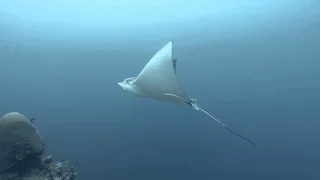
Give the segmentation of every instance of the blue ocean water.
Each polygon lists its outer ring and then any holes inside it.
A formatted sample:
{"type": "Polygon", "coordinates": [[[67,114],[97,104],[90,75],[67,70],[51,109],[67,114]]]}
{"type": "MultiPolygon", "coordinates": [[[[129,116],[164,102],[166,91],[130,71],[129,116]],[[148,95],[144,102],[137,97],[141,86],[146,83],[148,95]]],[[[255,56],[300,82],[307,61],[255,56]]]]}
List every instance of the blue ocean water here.
{"type": "Polygon", "coordinates": [[[70,159],[76,167],[79,175],[77,179],[148,180],[177,180],[242,179],[253,180],[288,179],[295,180],[320,178],[319,110],[320,100],[320,1],[276,0],[254,1],[210,1],[200,0],[196,2],[176,1],[104,1],[41,1],[37,0],[17,1],[0,1],[0,114],[16,111],[28,116],[37,118],[35,124],[45,140],[47,153],[52,154],[55,159],[70,159]],[[122,90],[116,83],[128,77],[136,76],[152,56],[163,46],[173,39],[174,57],[178,59],[177,74],[183,88],[191,98],[196,98],[199,104],[234,130],[256,142],[256,148],[234,136],[205,115],[186,106],[136,97],[122,90]]]}

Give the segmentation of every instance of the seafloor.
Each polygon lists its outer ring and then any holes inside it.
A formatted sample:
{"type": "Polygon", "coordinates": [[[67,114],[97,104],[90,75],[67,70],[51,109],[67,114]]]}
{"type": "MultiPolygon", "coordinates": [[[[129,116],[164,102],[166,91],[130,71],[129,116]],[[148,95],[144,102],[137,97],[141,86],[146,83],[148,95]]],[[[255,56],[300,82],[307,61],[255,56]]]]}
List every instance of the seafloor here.
{"type": "Polygon", "coordinates": [[[0,180],[75,180],[78,174],[75,172],[75,168],[70,166],[68,161],[54,161],[51,155],[44,157],[36,156],[32,156],[25,159],[21,161],[11,168],[3,172],[0,172],[0,180]]]}

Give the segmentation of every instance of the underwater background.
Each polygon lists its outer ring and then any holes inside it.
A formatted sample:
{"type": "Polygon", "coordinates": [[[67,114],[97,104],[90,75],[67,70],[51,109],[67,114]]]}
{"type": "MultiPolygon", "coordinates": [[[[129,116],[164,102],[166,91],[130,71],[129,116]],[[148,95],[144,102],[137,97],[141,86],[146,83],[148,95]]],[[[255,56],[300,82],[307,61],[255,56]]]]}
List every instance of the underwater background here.
{"type": "Polygon", "coordinates": [[[45,140],[47,153],[58,159],[69,159],[76,167],[79,180],[93,179],[132,180],[177,180],[241,179],[252,180],[288,179],[293,180],[320,179],[320,92],[320,0],[263,0],[230,1],[208,0],[188,1],[176,0],[148,1],[144,0],[124,1],[81,0],[77,1],[3,0],[0,4],[0,109],[1,116],[8,112],[17,111],[29,117],[36,117],[35,125],[45,140]],[[213,120],[187,106],[136,97],[122,90],[117,83],[128,77],[136,76],[155,53],[172,39],[174,57],[178,59],[177,75],[182,86],[190,98],[197,98],[198,104],[236,131],[257,143],[256,148],[229,133],[213,120]]]}

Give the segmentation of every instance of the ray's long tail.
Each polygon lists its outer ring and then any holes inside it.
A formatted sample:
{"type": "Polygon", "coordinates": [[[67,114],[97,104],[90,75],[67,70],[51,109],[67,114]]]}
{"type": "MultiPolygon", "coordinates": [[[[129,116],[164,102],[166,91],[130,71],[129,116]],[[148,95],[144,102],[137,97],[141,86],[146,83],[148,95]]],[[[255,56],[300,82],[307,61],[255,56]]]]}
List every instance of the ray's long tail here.
{"type": "Polygon", "coordinates": [[[217,122],[224,127],[229,131],[235,135],[245,140],[250,143],[254,146],[256,147],[256,144],[252,141],[235,132],[231,129],[216,118],[200,107],[196,104],[193,104],[193,106],[196,110],[200,110],[206,114],[217,122]]]}

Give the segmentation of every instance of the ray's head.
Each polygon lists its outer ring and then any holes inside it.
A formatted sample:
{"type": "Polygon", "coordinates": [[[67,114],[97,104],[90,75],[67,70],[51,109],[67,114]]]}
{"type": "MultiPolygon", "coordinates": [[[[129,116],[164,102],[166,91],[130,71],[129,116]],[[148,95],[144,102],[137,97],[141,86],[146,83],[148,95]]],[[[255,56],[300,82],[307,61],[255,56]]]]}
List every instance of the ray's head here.
{"type": "Polygon", "coordinates": [[[128,90],[130,87],[130,85],[129,85],[124,82],[118,82],[117,84],[122,88],[124,89],[122,90],[128,91],[128,90]]]}
{"type": "Polygon", "coordinates": [[[126,78],[124,81],[116,83],[122,88],[126,91],[132,93],[136,95],[142,95],[142,94],[137,87],[132,84],[132,83],[135,79],[135,77],[130,77],[132,78],[126,78]]]}

